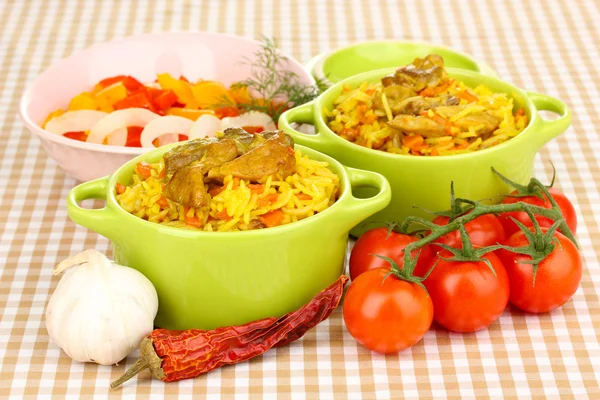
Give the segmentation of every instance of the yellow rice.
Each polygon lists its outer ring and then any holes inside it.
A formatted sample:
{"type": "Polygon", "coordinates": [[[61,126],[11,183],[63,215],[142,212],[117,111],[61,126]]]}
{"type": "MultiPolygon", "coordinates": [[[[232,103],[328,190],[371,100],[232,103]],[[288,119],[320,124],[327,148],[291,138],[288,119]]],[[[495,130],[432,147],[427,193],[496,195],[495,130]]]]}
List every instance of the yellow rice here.
{"type": "MultiPolygon", "coordinates": [[[[418,155],[446,155],[470,152],[494,146],[517,136],[527,126],[527,115],[514,115],[515,106],[512,99],[504,93],[495,93],[482,84],[472,90],[462,82],[454,81],[442,92],[458,97],[458,92],[468,90],[477,96],[478,101],[470,103],[461,97],[459,105],[469,105],[458,114],[447,119],[451,123],[471,113],[485,110],[501,118],[501,123],[495,131],[487,135],[478,134],[479,126],[471,126],[465,131],[453,126],[448,136],[437,138],[427,138],[418,155]]],[[[356,89],[347,85],[333,103],[333,109],[323,108],[323,113],[331,130],[343,138],[365,147],[400,154],[416,154],[404,144],[398,136],[393,134],[386,123],[393,118],[384,94],[381,98],[386,112],[374,108],[373,101],[376,93],[383,90],[380,82],[372,84],[365,82],[356,89]]]]}
{"type": "Polygon", "coordinates": [[[149,221],[175,227],[208,231],[237,231],[248,230],[252,220],[259,219],[264,215],[275,210],[280,210],[284,213],[281,225],[298,221],[311,216],[326,209],[334,203],[339,193],[339,177],[328,168],[328,163],[309,159],[296,149],[296,163],[295,172],[283,181],[277,181],[270,176],[263,182],[264,190],[260,193],[252,190],[253,185],[246,180],[240,180],[236,188],[232,176],[227,176],[224,180],[225,189],[211,198],[208,204],[201,208],[187,208],[163,197],[163,185],[167,183],[165,178],[158,177],[164,166],[163,162],[151,164],[151,176],[145,179],[135,170],[130,184],[126,186],[123,193],[116,196],[121,207],[131,214],[149,221]],[[201,226],[197,228],[186,223],[186,219],[195,219],[201,226]],[[157,202],[162,199],[163,204],[167,201],[168,207],[161,207],[157,202]],[[268,199],[276,199],[277,199],[269,203],[268,199]]]}

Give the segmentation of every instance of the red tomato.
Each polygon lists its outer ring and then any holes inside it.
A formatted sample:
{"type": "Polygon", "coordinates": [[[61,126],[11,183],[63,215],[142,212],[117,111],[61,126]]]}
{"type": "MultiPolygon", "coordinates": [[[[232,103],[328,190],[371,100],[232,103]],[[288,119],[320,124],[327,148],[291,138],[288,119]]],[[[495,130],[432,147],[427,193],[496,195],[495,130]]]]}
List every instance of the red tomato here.
{"type": "MultiPolygon", "coordinates": [[[[395,232],[389,232],[388,227],[381,227],[372,229],[364,233],[356,242],[352,250],[349,261],[349,268],[352,281],[365,271],[377,268],[386,268],[390,270],[391,266],[387,261],[373,255],[376,254],[391,258],[397,263],[399,267],[403,267],[404,248],[409,244],[418,240],[416,237],[395,232]]],[[[431,249],[427,246],[422,249],[415,271],[427,271],[427,266],[431,264],[433,257],[431,249]]],[[[412,253],[413,257],[417,255],[418,251],[412,253]]]]}
{"type": "MultiPolygon", "coordinates": [[[[577,224],[577,219],[575,209],[573,205],[570,201],[563,193],[556,189],[550,187],[549,191],[557,203],[565,219],[567,224],[573,233],[576,234],[577,224]]],[[[508,238],[521,229],[509,218],[512,217],[527,226],[533,226],[531,219],[525,212],[510,212],[500,214],[499,218],[504,227],[508,238]]],[[[535,196],[530,196],[526,197],[505,197],[502,204],[512,204],[521,201],[530,204],[550,209],[553,207],[550,202],[545,196],[543,200],[535,196]]],[[[541,227],[550,227],[554,221],[548,218],[540,216],[535,217],[541,227]]],[[[511,193],[515,195],[516,191],[511,193]]]]}
{"type": "MultiPolygon", "coordinates": [[[[506,307],[509,297],[509,282],[507,273],[504,266],[498,257],[493,253],[489,253],[484,256],[490,261],[496,273],[496,277],[485,262],[457,262],[440,259],[429,276],[423,282],[431,296],[434,308],[434,318],[437,323],[449,330],[457,332],[473,332],[487,327],[499,317],[506,307]]],[[[445,251],[440,254],[446,258],[451,256],[450,252],[445,251]]]]}
{"type": "MultiPolygon", "coordinates": [[[[580,253],[574,244],[566,237],[557,231],[554,235],[558,242],[554,250],[539,264],[534,282],[532,264],[526,263],[531,257],[510,252],[506,250],[499,250],[498,254],[506,267],[510,282],[510,303],[525,311],[533,313],[544,313],[558,308],[570,299],[576,291],[581,280],[582,272],[582,261],[580,253]]],[[[512,247],[526,246],[529,242],[524,233],[519,230],[507,240],[506,245],[512,247]]],[[[543,227],[541,231],[548,231],[543,227]]]]}
{"type": "MultiPolygon", "coordinates": [[[[465,224],[465,228],[473,245],[482,247],[494,245],[499,243],[503,243],[506,239],[506,235],[503,226],[496,216],[489,214],[485,214],[465,224]]],[[[457,230],[449,233],[436,240],[434,242],[442,243],[455,248],[462,248],[462,242],[460,232],[457,230]]],[[[432,221],[438,225],[447,225],[449,221],[449,217],[438,216],[432,221]]]]}
{"type": "Polygon", "coordinates": [[[421,340],[431,326],[433,315],[433,307],[431,299],[423,288],[414,283],[401,280],[392,275],[385,278],[388,270],[384,268],[378,268],[364,273],[351,283],[347,291],[343,305],[343,317],[347,329],[357,342],[371,350],[381,353],[395,353],[412,346],[421,340]]]}

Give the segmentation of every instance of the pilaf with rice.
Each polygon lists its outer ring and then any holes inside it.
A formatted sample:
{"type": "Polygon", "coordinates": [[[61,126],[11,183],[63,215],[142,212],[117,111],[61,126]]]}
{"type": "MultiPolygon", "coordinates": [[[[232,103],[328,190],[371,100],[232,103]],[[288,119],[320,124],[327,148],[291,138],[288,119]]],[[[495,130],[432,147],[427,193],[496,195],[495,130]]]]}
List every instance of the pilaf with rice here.
{"type": "MultiPolygon", "coordinates": [[[[165,189],[173,178],[168,173],[164,158],[153,164],[142,162],[137,165],[133,174],[131,183],[127,185],[116,184],[116,198],[124,210],[140,218],[153,222],[174,227],[207,231],[239,231],[264,228],[287,224],[307,218],[328,208],[337,200],[339,193],[339,177],[329,169],[327,162],[312,160],[298,150],[292,151],[293,168],[288,176],[284,177],[271,174],[255,181],[230,174],[226,175],[221,182],[211,182],[207,184],[205,203],[198,207],[189,206],[168,198],[165,189]]],[[[206,154],[201,160],[191,164],[196,166],[206,160],[206,154]]]]}
{"type": "Polygon", "coordinates": [[[361,84],[358,88],[344,87],[343,91],[333,104],[333,109],[324,108],[323,112],[330,129],[341,137],[362,146],[392,153],[426,156],[451,155],[481,150],[500,144],[518,135],[527,125],[528,120],[522,108],[515,110],[514,100],[503,93],[495,93],[483,85],[471,88],[447,75],[442,58],[437,55],[430,55],[423,59],[416,59],[412,64],[398,69],[394,75],[384,77],[381,82],[361,84]]]}

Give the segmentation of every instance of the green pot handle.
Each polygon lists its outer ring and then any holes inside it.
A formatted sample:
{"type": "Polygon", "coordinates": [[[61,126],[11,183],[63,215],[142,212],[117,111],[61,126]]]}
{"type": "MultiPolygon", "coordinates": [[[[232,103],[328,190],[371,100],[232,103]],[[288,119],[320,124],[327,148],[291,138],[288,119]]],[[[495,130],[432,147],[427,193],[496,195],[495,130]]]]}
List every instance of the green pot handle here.
{"type": "Polygon", "coordinates": [[[283,113],[280,117],[278,123],[279,129],[290,135],[293,139],[295,143],[323,152],[327,152],[329,145],[329,141],[324,134],[317,131],[315,135],[303,133],[295,129],[290,125],[293,123],[309,123],[314,125],[315,100],[297,107],[293,108],[283,113]]]}
{"type": "Polygon", "coordinates": [[[115,239],[115,227],[117,223],[116,217],[113,211],[106,206],[100,209],[86,209],[79,206],[80,202],[87,199],[97,199],[106,201],[108,192],[107,192],[109,177],[104,177],[95,180],[83,183],[77,186],[70,191],[67,197],[67,212],[69,216],[74,222],[98,233],[112,240],[115,239]]]}
{"type": "Polygon", "coordinates": [[[566,130],[571,124],[572,115],[568,106],[563,102],[553,97],[533,92],[527,92],[527,95],[534,104],[538,111],[550,111],[559,115],[559,118],[552,120],[547,120],[538,115],[539,120],[538,124],[539,127],[533,136],[539,148],[566,130]]]}
{"type": "Polygon", "coordinates": [[[350,189],[359,187],[375,187],[378,191],[374,196],[367,198],[358,198],[354,196],[350,190],[350,195],[346,200],[344,206],[345,219],[349,224],[349,229],[353,227],[367,218],[372,215],[388,206],[391,200],[392,193],[390,185],[386,178],[382,175],[375,172],[348,167],[344,167],[348,176],[350,183],[350,189]]]}

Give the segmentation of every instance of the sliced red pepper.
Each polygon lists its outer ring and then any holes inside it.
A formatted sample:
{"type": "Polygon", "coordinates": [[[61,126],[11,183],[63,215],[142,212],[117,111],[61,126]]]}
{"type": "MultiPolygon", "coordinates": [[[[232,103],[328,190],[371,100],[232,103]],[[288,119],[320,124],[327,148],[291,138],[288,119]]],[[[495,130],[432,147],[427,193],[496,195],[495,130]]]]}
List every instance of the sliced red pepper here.
{"type": "Polygon", "coordinates": [[[141,162],[137,164],[136,170],[138,173],[140,175],[146,179],[150,177],[152,168],[151,168],[150,164],[144,161],[141,162]]]}
{"type": "Polygon", "coordinates": [[[226,117],[236,117],[240,115],[240,110],[235,107],[227,107],[215,110],[215,115],[220,119],[222,119],[226,117]]]}
{"type": "Polygon", "coordinates": [[[262,126],[243,126],[242,129],[251,134],[255,134],[260,133],[264,131],[264,127],[262,126]]]}
{"type": "Polygon", "coordinates": [[[141,144],[141,133],[144,129],[141,127],[129,127],[127,128],[128,132],[126,144],[126,147],[142,147],[141,144]]]}
{"type": "Polygon", "coordinates": [[[84,131],[80,131],[78,132],[67,132],[63,134],[63,136],[68,138],[84,142],[87,141],[87,135],[84,131]]]}
{"type": "Polygon", "coordinates": [[[153,112],[158,112],[144,87],[125,98],[114,103],[113,106],[115,110],[131,108],[145,108],[153,112]]]}
{"type": "Polygon", "coordinates": [[[183,134],[179,134],[178,136],[178,140],[179,142],[183,141],[188,140],[188,136],[183,134]]]}
{"type": "Polygon", "coordinates": [[[171,90],[167,90],[163,92],[154,98],[154,103],[157,109],[162,111],[167,109],[173,106],[177,101],[177,97],[175,93],[171,90]]]}
{"type": "Polygon", "coordinates": [[[143,84],[136,79],[130,76],[122,75],[117,75],[119,76],[110,77],[100,81],[99,85],[104,88],[110,86],[115,83],[122,82],[125,87],[128,91],[135,91],[143,87],[143,84]]]}

